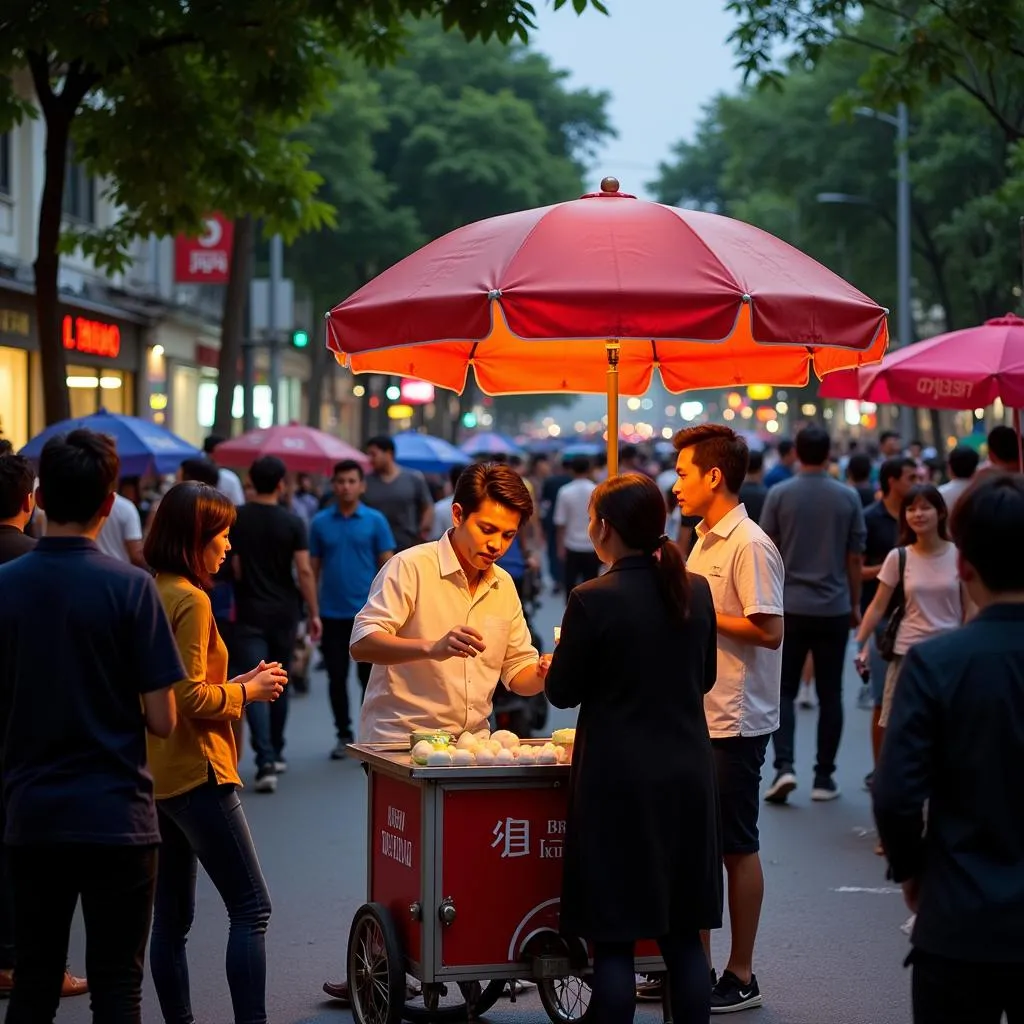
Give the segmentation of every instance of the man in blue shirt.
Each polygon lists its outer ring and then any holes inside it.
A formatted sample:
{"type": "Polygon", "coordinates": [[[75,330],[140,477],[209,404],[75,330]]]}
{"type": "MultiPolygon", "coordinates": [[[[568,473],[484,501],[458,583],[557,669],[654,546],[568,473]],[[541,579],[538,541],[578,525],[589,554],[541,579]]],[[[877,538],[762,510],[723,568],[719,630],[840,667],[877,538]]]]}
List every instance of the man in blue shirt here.
{"type": "Polygon", "coordinates": [[[43,1024],[55,1018],[64,978],[68,935],[77,902],[81,900],[87,940],[92,1009],[96,1020],[140,1022],[144,951],[150,927],[160,835],[146,748],[146,730],[167,738],[177,719],[171,686],[186,675],[153,581],[145,571],[100,553],[95,540],[113,504],[120,464],[112,438],[83,429],[50,439],[40,455],[38,501],[47,518],[46,535],[32,551],[0,568],[0,733],[3,737],[3,796],[14,899],[16,974],[7,1024],[43,1024]]]}
{"type": "Polygon", "coordinates": [[[764,487],[770,488],[793,477],[798,457],[795,444],[792,440],[785,438],[778,442],[777,448],[778,460],[774,466],[764,476],[764,487]]]}
{"type": "MultiPolygon", "coordinates": [[[[395,538],[384,514],[363,504],[361,498],[366,488],[362,467],[352,459],[335,465],[332,480],[336,503],[314,516],[309,541],[311,565],[319,587],[319,602],[323,633],[321,648],[329,679],[329,694],[337,735],[337,743],[330,755],[335,760],[345,758],[345,745],[353,739],[347,685],[350,662],[349,648],[354,619],[365,603],[377,572],[396,550],[395,538]]],[[[357,663],[357,670],[361,686],[365,692],[372,665],[357,663]]]]}

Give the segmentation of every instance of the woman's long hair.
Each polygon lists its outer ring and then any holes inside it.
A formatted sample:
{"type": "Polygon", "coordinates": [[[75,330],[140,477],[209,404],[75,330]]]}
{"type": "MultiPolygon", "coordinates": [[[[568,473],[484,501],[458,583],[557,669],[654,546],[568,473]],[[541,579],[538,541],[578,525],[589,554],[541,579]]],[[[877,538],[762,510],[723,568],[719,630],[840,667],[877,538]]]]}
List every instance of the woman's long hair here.
{"type": "Polygon", "coordinates": [[[183,576],[195,585],[209,587],[212,581],[204,560],[205,549],[218,534],[232,526],[236,518],[236,509],[229,499],[213,486],[195,482],[184,482],[173,485],[162,498],[157,508],[149,534],[144,545],[144,556],[147,564],[156,572],[165,572],[183,576]]]}
{"type": "Polygon", "coordinates": [[[900,540],[900,545],[906,547],[914,544],[918,539],[917,534],[907,523],[907,513],[913,504],[919,500],[923,500],[932,505],[938,511],[938,536],[943,540],[949,540],[947,527],[948,519],[948,510],[944,498],[935,486],[927,484],[913,486],[901,503],[899,518],[900,540]]]}
{"type": "Polygon", "coordinates": [[[664,600],[674,616],[681,620],[687,618],[690,601],[690,587],[684,561],[676,545],[665,536],[665,501],[655,482],[645,475],[633,473],[610,478],[597,487],[591,500],[596,515],[614,529],[627,547],[641,551],[655,562],[659,587],[664,600]]]}

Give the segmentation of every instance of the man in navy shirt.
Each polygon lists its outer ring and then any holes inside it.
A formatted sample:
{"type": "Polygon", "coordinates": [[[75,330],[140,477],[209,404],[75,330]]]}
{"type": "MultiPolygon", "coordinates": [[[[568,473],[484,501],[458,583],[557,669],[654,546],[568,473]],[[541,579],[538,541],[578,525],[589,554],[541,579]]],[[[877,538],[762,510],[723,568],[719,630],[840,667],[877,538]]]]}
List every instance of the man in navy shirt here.
{"type": "MultiPolygon", "coordinates": [[[[318,582],[322,633],[321,648],[329,679],[329,694],[337,735],[337,743],[331,753],[331,759],[344,759],[346,744],[353,740],[347,685],[350,662],[349,648],[354,619],[367,600],[372,583],[379,569],[394,553],[397,544],[385,514],[363,504],[361,498],[365,490],[363,467],[353,460],[345,460],[334,466],[333,487],[336,502],[315,516],[311,525],[309,543],[311,565],[318,582]]],[[[365,692],[372,665],[358,662],[357,670],[361,686],[365,692]]]]}
{"type": "Polygon", "coordinates": [[[778,462],[767,472],[764,478],[764,486],[768,489],[793,477],[798,457],[795,442],[785,437],[777,443],[778,462]]]}
{"type": "Polygon", "coordinates": [[[0,568],[0,732],[6,739],[3,755],[3,797],[6,808],[5,835],[14,887],[16,973],[7,1024],[52,1023],[59,1004],[70,924],[80,898],[88,942],[92,1011],[97,1020],[140,1022],[143,960],[150,924],[160,837],[146,753],[146,729],[165,738],[174,729],[175,708],[171,686],[186,676],[152,579],[142,570],[103,555],[94,541],[112,507],[120,466],[113,440],[101,434],[79,430],[49,440],[40,457],[38,503],[47,515],[47,533],[34,550],[0,568]]]}

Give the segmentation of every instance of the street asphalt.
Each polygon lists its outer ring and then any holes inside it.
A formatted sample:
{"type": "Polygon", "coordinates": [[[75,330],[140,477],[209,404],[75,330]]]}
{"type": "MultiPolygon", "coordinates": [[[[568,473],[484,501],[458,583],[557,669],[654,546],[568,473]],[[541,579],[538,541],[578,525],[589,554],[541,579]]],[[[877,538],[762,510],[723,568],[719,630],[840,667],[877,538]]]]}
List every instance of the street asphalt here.
{"type": "MultiPolygon", "coordinates": [[[[766,894],[755,967],[766,1005],[731,1018],[756,1024],[902,1024],[909,1021],[909,973],[901,967],[909,945],[900,927],[908,916],[899,893],[885,878],[884,862],[873,853],[875,838],[863,777],[870,767],[869,714],[856,708],[857,680],[851,664],[846,683],[847,720],[838,762],[842,799],[815,805],[809,800],[817,711],[799,711],[798,766],[800,785],[787,807],[764,806],[761,818],[766,894]]],[[[245,809],[272,895],[274,909],[268,932],[268,1013],[271,1024],[349,1024],[351,1013],[337,1008],[320,990],[324,979],[341,979],[350,918],[364,899],[366,844],[366,779],[356,762],[331,762],[327,755],[334,741],[324,675],[316,672],[309,696],[292,700],[288,732],[289,770],[272,796],[244,790],[245,809]]],[[[228,919],[216,892],[201,873],[196,918],[188,946],[194,1008],[198,1024],[230,1024],[232,1017],[223,966],[228,919]]],[[[497,1024],[543,1024],[546,1018],[533,991],[512,1004],[505,998],[485,1018],[497,1024]]],[[[560,598],[547,598],[536,621],[543,637],[550,638],[563,610],[560,598]]],[[[64,1000],[57,1019],[64,1024],[89,1021],[88,997],[64,1000]]],[[[69,949],[72,970],[85,974],[84,934],[77,920],[69,949]]],[[[155,994],[147,976],[143,1013],[145,1024],[159,1024],[161,1018],[155,994]]],[[[714,939],[715,960],[721,970],[727,952],[727,930],[714,939]]],[[[552,714],[552,728],[574,724],[571,712],[552,714]]],[[[253,772],[251,754],[246,751],[242,776],[249,783],[253,772]]],[[[646,1004],[637,1014],[652,1024],[658,1015],[646,1004]]]]}

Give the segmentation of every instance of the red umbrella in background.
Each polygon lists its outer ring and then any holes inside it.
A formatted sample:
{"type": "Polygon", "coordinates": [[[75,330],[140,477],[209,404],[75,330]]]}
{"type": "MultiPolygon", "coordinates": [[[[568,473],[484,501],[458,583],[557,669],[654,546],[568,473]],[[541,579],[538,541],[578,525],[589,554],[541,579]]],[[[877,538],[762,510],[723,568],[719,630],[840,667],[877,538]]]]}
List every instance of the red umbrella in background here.
{"type": "Polygon", "coordinates": [[[869,402],[956,410],[982,408],[999,399],[1012,410],[1019,439],[1021,434],[1020,410],[1024,407],[1024,319],[1011,313],[977,326],[939,335],[889,353],[879,364],[832,375],[822,383],[818,394],[823,398],[860,400],[869,402]]]}
{"type": "Polygon", "coordinates": [[[833,273],[788,244],[755,227],[721,216],[645,202],[618,190],[618,181],[608,178],[599,193],[552,206],[513,213],[470,224],[433,241],[375,278],[328,313],[328,344],[356,372],[387,373],[422,379],[461,392],[471,366],[484,393],[609,393],[609,470],[617,468],[617,394],[644,394],[657,367],[671,392],[746,383],[803,385],[809,376],[880,360],[887,342],[886,311],[833,273]]]}
{"type": "Polygon", "coordinates": [[[218,462],[229,467],[248,468],[254,460],[264,456],[274,456],[282,460],[289,471],[330,475],[336,462],[352,459],[359,463],[365,470],[369,470],[369,461],[363,453],[338,438],[311,427],[291,424],[252,430],[217,446],[216,457],[218,462]]]}

